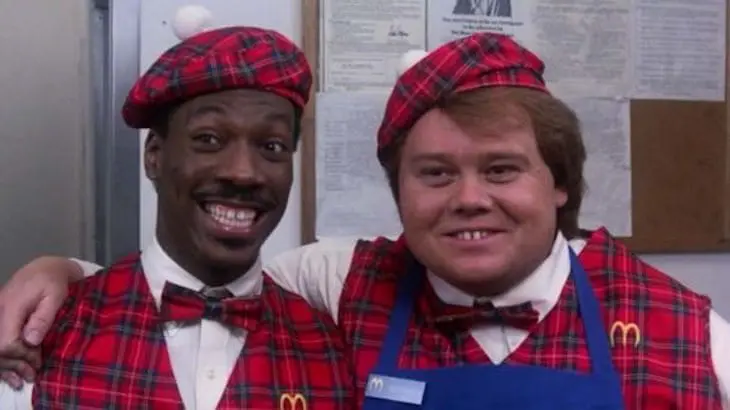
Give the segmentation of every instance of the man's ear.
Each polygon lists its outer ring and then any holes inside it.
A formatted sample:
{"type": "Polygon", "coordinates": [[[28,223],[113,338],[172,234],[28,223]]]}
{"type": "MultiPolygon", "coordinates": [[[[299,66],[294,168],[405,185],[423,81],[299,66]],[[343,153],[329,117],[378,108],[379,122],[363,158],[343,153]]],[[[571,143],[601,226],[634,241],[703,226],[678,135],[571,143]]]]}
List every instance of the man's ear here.
{"type": "Polygon", "coordinates": [[[157,132],[153,130],[150,130],[145,141],[144,148],[144,165],[146,176],[151,182],[155,183],[159,176],[161,171],[163,137],[157,132]]]}

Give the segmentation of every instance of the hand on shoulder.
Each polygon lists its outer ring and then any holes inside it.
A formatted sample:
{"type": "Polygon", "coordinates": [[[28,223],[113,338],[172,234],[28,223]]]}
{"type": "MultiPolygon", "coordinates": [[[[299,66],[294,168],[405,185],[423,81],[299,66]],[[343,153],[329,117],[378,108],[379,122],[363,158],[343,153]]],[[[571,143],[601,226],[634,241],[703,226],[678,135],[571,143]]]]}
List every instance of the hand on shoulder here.
{"type": "Polygon", "coordinates": [[[79,266],[67,258],[51,256],[43,256],[32,261],[15,272],[10,279],[0,290],[0,378],[15,388],[21,388],[21,378],[30,381],[34,376],[34,370],[40,366],[40,344],[55,319],[56,315],[68,293],[68,283],[79,279],[83,274],[79,266]]]}

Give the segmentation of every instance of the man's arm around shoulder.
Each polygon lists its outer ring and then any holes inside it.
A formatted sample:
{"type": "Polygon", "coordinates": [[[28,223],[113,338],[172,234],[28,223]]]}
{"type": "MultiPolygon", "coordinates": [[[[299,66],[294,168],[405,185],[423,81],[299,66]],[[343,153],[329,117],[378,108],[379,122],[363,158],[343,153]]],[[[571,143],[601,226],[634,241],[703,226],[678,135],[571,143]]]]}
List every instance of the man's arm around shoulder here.
{"type": "Polygon", "coordinates": [[[279,255],[264,265],[264,272],[270,276],[273,281],[286,290],[300,296],[316,309],[328,312],[337,323],[339,302],[342,292],[345,280],[349,271],[356,241],[352,239],[342,238],[333,238],[314,243],[290,250],[279,255]]]}

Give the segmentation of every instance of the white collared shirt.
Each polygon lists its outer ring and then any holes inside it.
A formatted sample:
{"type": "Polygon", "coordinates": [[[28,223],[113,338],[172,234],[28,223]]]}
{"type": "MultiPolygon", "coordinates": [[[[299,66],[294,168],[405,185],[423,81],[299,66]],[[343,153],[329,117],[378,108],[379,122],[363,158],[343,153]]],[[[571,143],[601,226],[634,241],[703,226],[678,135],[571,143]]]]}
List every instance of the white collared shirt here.
{"type": "MultiPolygon", "coordinates": [[[[302,297],[315,308],[328,312],[337,321],[339,303],[345,280],[349,272],[355,246],[356,238],[333,238],[291,250],[278,256],[264,267],[268,276],[283,288],[302,297]]],[[[542,320],[556,304],[570,271],[569,246],[578,254],[585,245],[585,240],[573,240],[569,242],[559,233],[550,255],[534,273],[519,285],[504,294],[490,299],[497,306],[511,305],[531,301],[542,320]]],[[[712,362],[722,390],[724,409],[730,410],[730,324],[713,310],[710,319],[712,362]]],[[[472,335],[493,362],[500,363],[528,337],[527,331],[518,329],[487,326],[472,329],[472,335]]],[[[446,303],[468,306],[473,304],[474,298],[429,273],[428,277],[437,295],[446,303]]],[[[76,260],[88,276],[100,268],[92,263],[76,260]]]]}
{"type": "MultiPolygon", "coordinates": [[[[185,408],[189,410],[204,410],[215,409],[220,399],[245,342],[246,331],[241,329],[231,329],[215,321],[204,319],[198,324],[181,327],[171,324],[165,328],[165,338],[172,368],[185,408]]],[[[184,270],[167,255],[157,241],[153,241],[142,253],[141,262],[151,292],[159,310],[163,287],[166,281],[195,290],[201,290],[205,285],[199,280],[184,270]]],[[[251,296],[260,294],[263,286],[261,264],[258,260],[247,273],[224,287],[236,296],[251,296]]],[[[4,382],[0,386],[0,410],[32,410],[32,384],[26,383],[21,391],[14,391],[4,382]]],[[[98,267],[88,264],[84,266],[87,274],[98,271],[98,267]]]]}

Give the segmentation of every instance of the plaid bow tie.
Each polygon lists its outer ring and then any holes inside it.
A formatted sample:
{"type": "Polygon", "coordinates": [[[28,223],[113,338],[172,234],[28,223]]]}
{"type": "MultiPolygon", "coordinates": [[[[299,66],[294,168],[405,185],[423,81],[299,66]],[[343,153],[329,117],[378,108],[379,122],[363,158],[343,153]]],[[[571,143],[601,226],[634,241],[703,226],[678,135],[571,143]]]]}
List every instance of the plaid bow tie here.
{"type": "Polygon", "coordinates": [[[439,306],[434,307],[434,321],[437,325],[467,329],[480,324],[487,324],[502,325],[526,330],[530,330],[539,320],[539,313],[533,308],[531,303],[527,302],[517,305],[500,307],[496,307],[490,302],[477,302],[471,307],[448,305],[440,302],[439,306]]]}
{"type": "Polygon", "coordinates": [[[174,321],[185,322],[194,322],[204,318],[217,321],[227,325],[251,331],[255,330],[261,317],[261,303],[259,298],[235,298],[228,290],[217,290],[210,292],[203,291],[197,292],[166,281],[163,290],[160,316],[164,322],[174,321]]]}

